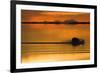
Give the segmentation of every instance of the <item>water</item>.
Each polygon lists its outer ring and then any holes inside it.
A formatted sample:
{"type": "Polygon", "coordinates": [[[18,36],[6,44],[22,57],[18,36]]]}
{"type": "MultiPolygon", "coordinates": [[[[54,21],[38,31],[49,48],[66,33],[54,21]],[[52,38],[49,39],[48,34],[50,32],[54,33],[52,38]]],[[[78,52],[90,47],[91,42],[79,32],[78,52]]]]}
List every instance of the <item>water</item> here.
{"type": "Polygon", "coordinates": [[[22,44],[21,47],[22,63],[37,62],[42,62],[55,61],[59,61],[76,60],[86,60],[90,58],[89,54],[90,52],[90,28],[89,24],[83,24],[85,25],[80,24],[76,25],[72,25],[58,24],[60,25],[52,24],[27,24],[23,25],[22,23],[22,42],[60,42],[69,41],[74,37],[75,37],[85,40],[85,44],[84,45],[74,46],[70,45],[72,44],[22,44]]]}

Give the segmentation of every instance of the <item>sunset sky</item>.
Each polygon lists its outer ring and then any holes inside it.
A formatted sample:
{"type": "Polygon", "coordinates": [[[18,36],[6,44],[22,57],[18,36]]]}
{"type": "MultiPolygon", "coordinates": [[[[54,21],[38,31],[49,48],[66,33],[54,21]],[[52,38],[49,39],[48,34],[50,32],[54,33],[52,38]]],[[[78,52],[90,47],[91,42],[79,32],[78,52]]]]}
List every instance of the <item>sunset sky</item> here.
{"type": "Polygon", "coordinates": [[[38,11],[26,10],[22,10],[22,22],[26,21],[24,22],[37,21],[54,21],[58,20],[61,21],[65,20],[74,19],[80,21],[89,21],[89,13],[75,12],[60,12],[46,11],[38,11]]]}

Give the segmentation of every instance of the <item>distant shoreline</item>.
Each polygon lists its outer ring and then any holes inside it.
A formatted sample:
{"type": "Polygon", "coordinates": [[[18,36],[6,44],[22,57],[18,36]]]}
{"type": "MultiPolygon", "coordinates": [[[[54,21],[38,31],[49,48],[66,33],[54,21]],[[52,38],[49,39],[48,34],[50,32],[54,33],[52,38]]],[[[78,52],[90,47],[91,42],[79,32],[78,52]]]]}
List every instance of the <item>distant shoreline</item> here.
{"type": "Polygon", "coordinates": [[[23,24],[90,24],[90,22],[20,22],[23,24]]]}

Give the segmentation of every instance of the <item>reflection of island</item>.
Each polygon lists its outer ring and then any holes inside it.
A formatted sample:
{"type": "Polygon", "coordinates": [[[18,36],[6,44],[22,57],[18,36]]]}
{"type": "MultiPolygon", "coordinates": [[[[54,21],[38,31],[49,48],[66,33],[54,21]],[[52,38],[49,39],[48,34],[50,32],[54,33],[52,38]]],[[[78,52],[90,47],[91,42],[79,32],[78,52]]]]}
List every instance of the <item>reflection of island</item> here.
{"type": "Polygon", "coordinates": [[[22,22],[22,24],[90,24],[90,22],[81,22],[71,19],[71,20],[59,21],[49,21],[37,22],[22,22]]]}
{"type": "Polygon", "coordinates": [[[72,39],[72,40],[65,42],[67,41],[63,42],[22,42],[22,44],[72,44],[72,46],[84,45],[85,41],[77,38],[75,37],[73,38],[72,39]]]}

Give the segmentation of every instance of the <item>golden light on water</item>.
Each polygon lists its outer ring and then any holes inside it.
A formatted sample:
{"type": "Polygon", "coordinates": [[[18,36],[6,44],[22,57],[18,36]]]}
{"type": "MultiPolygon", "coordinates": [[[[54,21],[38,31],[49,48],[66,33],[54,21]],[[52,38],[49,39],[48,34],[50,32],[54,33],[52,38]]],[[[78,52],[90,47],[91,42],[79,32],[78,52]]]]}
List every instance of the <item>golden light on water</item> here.
{"type": "Polygon", "coordinates": [[[29,63],[36,62],[49,62],[62,61],[67,61],[80,60],[87,60],[91,58],[89,58],[90,54],[88,53],[74,53],[72,54],[29,54],[29,57],[28,55],[25,57],[24,57],[22,62],[24,63],[28,63],[27,62],[29,63]],[[31,56],[30,57],[30,55],[31,55],[31,56]],[[33,58],[34,58],[34,59],[33,60],[33,58]]]}

